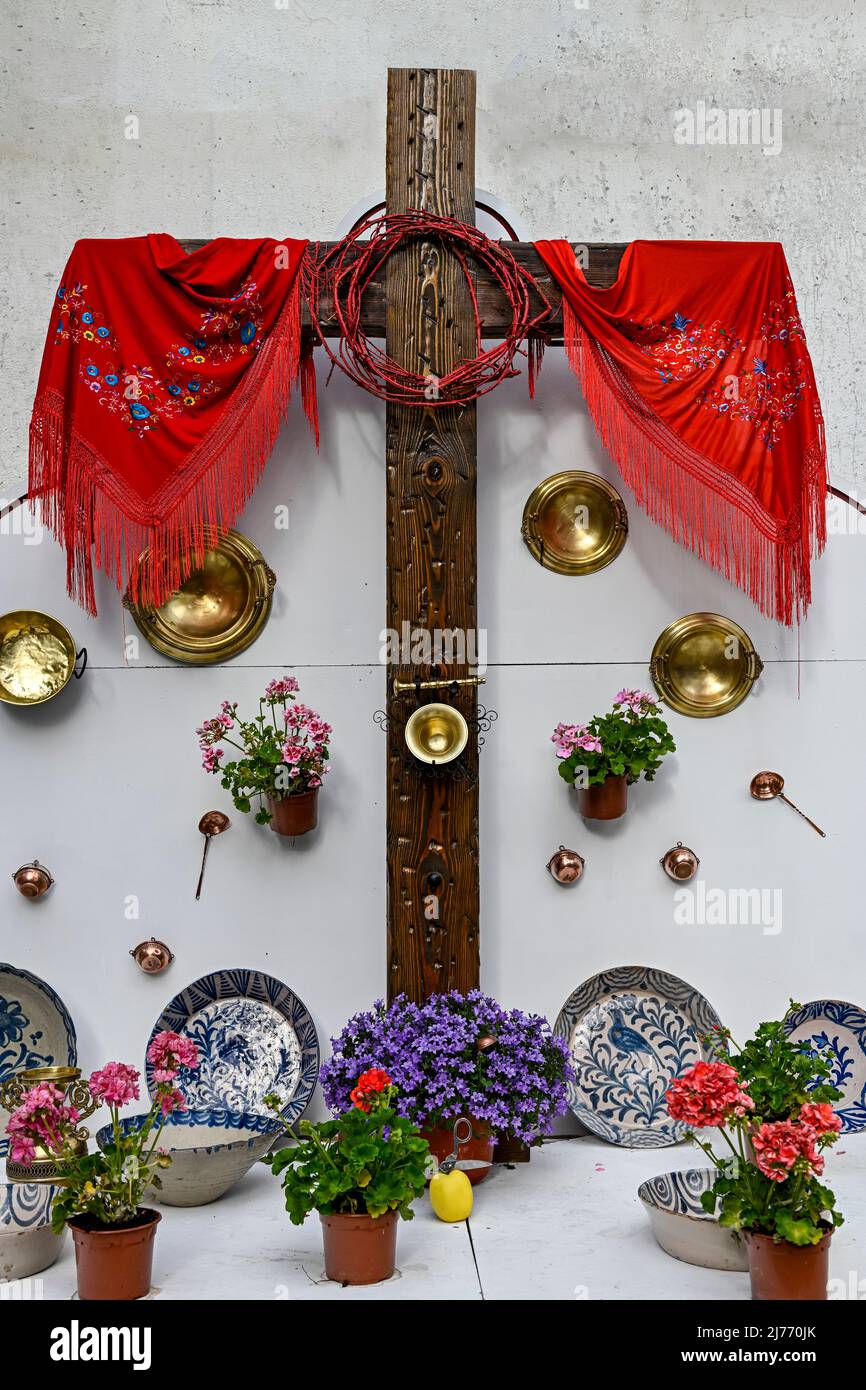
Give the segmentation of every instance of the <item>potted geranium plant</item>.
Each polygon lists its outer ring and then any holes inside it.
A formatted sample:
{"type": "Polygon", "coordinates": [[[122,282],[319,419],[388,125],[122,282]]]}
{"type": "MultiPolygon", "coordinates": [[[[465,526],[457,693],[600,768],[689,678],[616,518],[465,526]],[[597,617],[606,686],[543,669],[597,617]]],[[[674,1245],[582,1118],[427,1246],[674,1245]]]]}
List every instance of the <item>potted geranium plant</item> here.
{"type": "Polygon", "coordinates": [[[558,724],[551,737],[559,762],[559,775],[577,790],[579,810],[585,818],[607,820],[618,818],[627,811],[627,786],[642,777],[651,782],[666,755],[677,750],[654,696],[638,690],[623,689],[615,697],[611,712],[593,717],[587,724],[558,724]]]}
{"type": "MultiPolygon", "coordinates": [[[[351,1094],[351,1105],[336,1119],[319,1124],[301,1120],[298,1137],[288,1123],[282,1122],[295,1143],[262,1159],[282,1181],[286,1209],[293,1224],[300,1226],[311,1212],[318,1211],[322,1227],[326,1277],[342,1284],[371,1284],[391,1277],[395,1270],[397,1218],[413,1219],[412,1202],[424,1192],[429,1149],[416,1126],[395,1110],[397,1088],[383,1068],[372,1068],[359,1076],[351,1094]]],[[[281,1098],[275,1095],[265,1097],[265,1103],[279,1117],[281,1098]]]]}
{"type": "Polygon", "coordinates": [[[87,1084],[92,1097],[108,1106],[115,1141],[103,1152],[81,1153],[77,1111],[64,1103],[63,1092],[50,1082],[31,1087],[7,1124],[13,1152],[20,1161],[29,1162],[37,1144],[62,1161],[64,1176],[52,1203],[52,1227],[56,1234],[70,1226],[75,1249],[78,1296],[83,1300],[130,1300],[142,1297],[150,1290],[155,1233],[161,1214],[141,1204],[147,1190],[161,1186],[158,1171],[172,1161],[158,1144],[167,1115],[186,1108],[186,1100],[175,1084],[181,1067],[193,1069],[200,1064],[196,1045],[173,1032],[162,1032],[152,1040],[147,1057],[154,1064],[157,1087],[152,1104],[140,1126],[128,1130],[120,1124],[119,1109],[139,1097],[139,1072],[126,1064],[111,1061],[91,1075],[87,1084]]]}
{"type": "MultiPolygon", "coordinates": [[[[711,1213],[718,1211],[720,1224],[742,1234],[747,1246],[753,1300],[826,1299],[830,1236],[844,1219],[836,1209],[834,1193],[821,1181],[824,1167],[823,1150],[835,1142],[841,1125],[829,1102],[840,1094],[826,1083],[827,1062],[785,1038],[782,1023],[764,1023],[731,1061],[700,1062],[674,1081],[666,1096],[670,1115],[694,1129],[717,1129],[731,1154],[717,1155],[712,1145],[693,1134],[696,1143],[707,1155],[719,1174],[712,1188],[701,1196],[704,1209],[711,1213]]],[[[716,1043],[730,1037],[726,1030],[716,1030],[716,1043]]]]}
{"type": "Polygon", "coordinates": [[[566,1043],[554,1036],[546,1019],[503,1008],[492,998],[474,990],[435,994],[419,1005],[400,994],[386,1007],[382,1001],[351,1018],[339,1036],[332,1040],[333,1055],[320,1072],[325,1099],[332,1112],[343,1110],[360,1075],[373,1065],[384,1065],[398,1087],[397,1111],[418,1125],[439,1161],[452,1152],[454,1121],[463,1115],[472,1121],[473,1137],[459,1148],[459,1159],[480,1165],[468,1170],[471,1182],[487,1176],[496,1140],[501,1137],[529,1144],[539,1142],[555,1117],[567,1111],[566,1082],[572,1076],[566,1043]]]}
{"type": "Polygon", "coordinates": [[[246,721],[238,715],[238,702],[223,701],[219,713],[197,729],[204,770],[220,777],[222,786],[230,792],[236,809],[249,814],[254,798],[258,804],[255,820],[288,837],[303,834],[317,827],[317,795],[329,768],[329,743],[332,729],[313,709],[294,701],[299,688],[296,678],[287,675],[270,681],[259,701],[259,713],[246,721]],[[241,757],[225,762],[226,746],[237,749],[241,757]]]}

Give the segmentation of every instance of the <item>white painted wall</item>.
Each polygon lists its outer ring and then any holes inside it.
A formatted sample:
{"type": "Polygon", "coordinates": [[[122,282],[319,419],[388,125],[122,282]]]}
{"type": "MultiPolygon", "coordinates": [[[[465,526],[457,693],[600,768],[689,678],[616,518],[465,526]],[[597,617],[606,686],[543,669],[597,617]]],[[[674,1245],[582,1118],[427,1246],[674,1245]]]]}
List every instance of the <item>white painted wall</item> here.
{"type": "MultiPolygon", "coordinates": [[[[704,991],[738,1033],[794,997],[839,996],[866,1001],[860,902],[863,751],[853,734],[866,694],[866,630],[850,599],[866,581],[864,537],[838,534],[817,569],[815,606],[803,632],[800,700],[794,641],[757,616],[747,600],[630,507],[630,539],[615,565],[587,579],[565,579],[538,568],[519,538],[523,502],[536,481],[561,467],[587,467],[617,476],[597,445],[560,351],[548,355],[535,404],[518,382],[479,407],[479,614],[489,633],[490,667],[482,700],[500,712],[481,755],[482,982],[505,1003],[554,1015],[573,986],[597,970],[625,963],[650,963],[680,974],[704,991]],[[652,785],[633,789],[628,817],[611,827],[584,824],[558,774],[548,735],[558,719],[580,720],[605,707],[622,684],[647,684],[647,662],[657,633],[675,616],[699,607],[728,613],[747,626],[768,666],[751,698],[732,715],[707,722],[670,715],[679,750],[652,785]],[[678,838],[695,847],[707,887],[782,889],[782,928],[677,926],[671,885],[656,861],[678,838]],[[746,787],[752,772],[767,766],[784,771],[792,796],[830,832],[823,842],[783,805],[752,803],[746,787]],[[560,842],[578,848],[588,860],[584,880],[569,890],[555,884],[543,867],[560,842]]],[[[98,621],[86,618],[65,596],[63,555],[47,535],[39,545],[9,533],[0,538],[2,609],[36,605],[57,614],[91,653],[88,673],[54,702],[27,712],[0,707],[3,782],[0,872],[38,856],[57,877],[49,897],[31,904],[0,883],[0,957],[35,971],[58,988],[76,1018],[86,1067],[113,1055],[138,1060],[153,1021],[174,991],[208,970],[237,964],[265,969],[291,984],[312,1009],[323,1045],[351,1013],[385,991],[384,738],[371,719],[385,693],[377,646],[384,608],[383,412],[377,404],[337,376],[321,394],[323,447],[317,458],[297,409],[240,527],[259,543],[279,578],[272,620],[257,643],[228,667],[197,669],[172,665],[141,642],[140,659],[123,664],[124,615],[119,598],[103,580],[98,621]],[[194,728],[225,697],[249,702],[283,668],[297,672],[304,696],[334,724],[334,761],[317,834],[290,845],[237,814],[230,832],[212,846],[202,901],[193,902],[201,846],[197,818],[211,806],[232,810],[225,793],[200,770],[194,728]],[[142,976],[126,952],[150,934],[166,939],[178,958],[162,977],[142,976]],[[274,530],[273,508],[289,501],[291,531],[274,530]],[[140,922],[123,917],[128,894],[141,898],[140,922]]]]}
{"type": "MultiPolygon", "coordinates": [[[[2,317],[5,406],[0,490],[15,496],[24,475],[25,429],[53,285],[74,238],[170,229],[178,234],[331,233],[348,207],[382,182],[385,66],[418,60],[479,68],[478,180],[512,206],[531,232],[618,239],[652,234],[783,238],[808,329],[838,474],[860,478],[858,413],[862,169],[856,117],[866,22],[838,5],[789,6],[696,0],[575,8],[570,2],[463,6],[441,0],[436,37],[423,39],[419,3],[194,3],[59,6],[31,0],[7,6],[6,214],[2,317]],[[672,142],[673,110],[698,100],[783,107],[786,140],[777,159],[752,149],[681,148],[672,142]],[[124,140],[126,114],[140,116],[140,140],[124,140]]],[[[866,1002],[860,899],[863,756],[859,728],[866,692],[865,550],[862,535],[835,535],[816,575],[816,603],[802,635],[801,698],[797,698],[796,641],[759,617],[747,600],[630,507],[630,543],[616,564],[596,577],[571,581],[539,569],[519,541],[523,501],[542,476],[572,466],[617,475],[599,447],[560,354],[549,353],[535,404],[518,381],[479,406],[479,612],[489,634],[491,668],[483,699],[501,714],[482,753],[482,982],[504,1002],[554,1015],[571,988],[594,971],[620,963],[653,963],[689,978],[739,1033],[795,998],[830,994],[866,1002]],[[547,739],[556,721],[591,716],[624,684],[645,684],[654,637],[674,617],[700,607],[726,612],[746,626],[768,666],[754,696],[730,717],[711,722],[670,717],[681,750],[652,787],[638,787],[622,824],[589,828],[575,813],[547,739]],[[782,889],[782,930],[678,926],[658,857],[679,838],[696,848],[708,886],[782,889]],[[792,794],[830,833],[822,842],[790,810],[749,800],[748,777],[766,765],[784,771],[792,794]],[[558,888],[543,867],[561,841],[587,856],[586,878],[572,890],[558,888]]],[[[134,1061],[167,998],[202,972],[232,964],[265,968],[290,983],[312,1008],[322,1040],[384,989],[384,738],[371,720],[385,693],[377,649],[384,611],[383,409],[336,375],[321,397],[323,448],[317,457],[297,411],[240,526],[259,543],[280,577],[273,617],[258,643],[227,669],[174,667],[142,644],[141,659],[124,665],[120,599],[103,583],[97,623],[65,599],[62,556],[52,541],[0,533],[0,611],[30,605],[52,610],[91,651],[86,678],[42,710],[0,710],[0,955],[49,979],[76,1017],[85,1067],[115,1055],[134,1061]],[[281,669],[296,670],[305,696],[335,725],[334,762],[317,835],[291,846],[242,819],[212,849],[202,903],[192,901],[201,847],[196,820],[226,795],[200,771],[193,727],[225,697],[249,700],[281,669]],[[58,885],[44,902],[26,903],[1,876],[35,855],[51,867],[58,885]],[[168,940],[178,959],[163,977],[141,976],[126,951],[151,933],[168,940]],[[274,531],[273,507],[290,503],[292,530],[274,531]],[[141,921],[124,920],[126,895],[140,895],[141,921]]]]}

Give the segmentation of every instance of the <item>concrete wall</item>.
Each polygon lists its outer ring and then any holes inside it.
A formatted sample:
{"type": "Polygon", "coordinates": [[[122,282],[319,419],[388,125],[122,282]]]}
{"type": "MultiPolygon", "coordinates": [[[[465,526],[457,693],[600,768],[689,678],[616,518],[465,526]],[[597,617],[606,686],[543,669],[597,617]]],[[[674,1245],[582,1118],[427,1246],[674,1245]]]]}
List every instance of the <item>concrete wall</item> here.
{"type": "MultiPolygon", "coordinates": [[[[25,427],[50,297],[73,239],[167,228],[179,234],[332,233],[346,209],[382,184],[385,65],[420,60],[479,68],[478,184],[494,190],[531,231],[606,239],[659,235],[781,237],[789,250],[839,468],[857,479],[858,284],[854,236],[862,203],[854,85],[866,24],[832,18],[826,8],[712,3],[460,6],[441,2],[436,36],[424,39],[420,4],[183,3],[58,6],[33,0],[7,7],[7,243],[5,255],[3,487],[13,496],[24,475],[25,427]],[[677,146],[672,137],[674,109],[698,101],[783,108],[783,151],[677,146]],[[124,139],[124,117],[139,116],[139,140],[124,139]]],[[[816,604],[802,635],[801,696],[797,696],[796,640],[760,618],[745,597],[671,542],[630,504],[630,543],[612,568],[585,580],[567,580],[536,567],[518,536],[524,499],[541,477],[570,466],[617,475],[597,443],[561,354],[549,353],[535,404],[517,380],[479,408],[479,612],[490,639],[486,702],[501,715],[482,752],[482,981],[505,1002],[554,1015],[572,988],[597,969],[639,961],[672,970],[702,989],[738,1033],[794,997],[866,998],[860,906],[863,755],[855,731],[866,697],[865,545],[845,508],[816,576],[816,604]],[[645,684],[654,638],[673,617],[701,607],[742,621],[768,666],[749,702],[721,721],[671,720],[680,750],[653,786],[636,788],[627,820],[601,830],[583,824],[557,774],[548,734],[557,720],[589,717],[623,684],[645,684]],[[708,887],[781,890],[781,918],[748,926],[691,926],[675,921],[672,889],[656,861],[679,838],[696,848],[708,887]],[[793,796],[831,832],[824,842],[783,806],[752,803],[747,780],[762,766],[783,770],[793,796]],[[543,869],[561,841],[587,856],[585,881],[566,892],[543,869]]],[[[135,1061],[164,1002],[201,972],[235,964],[264,968],[290,983],[312,1008],[322,1040],[384,989],[384,738],[371,720],[385,693],[377,652],[384,611],[383,409],[337,375],[322,396],[323,449],[317,457],[295,412],[240,527],[259,543],[280,578],[272,620],[257,644],[227,668],[196,670],[168,664],[144,644],[127,660],[120,600],[103,582],[96,623],[65,599],[62,556],[51,539],[0,534],[0,610],[33,605],[55,612],[91,652],[84,681],[39,711],[0,710],[0,876],[39,856],[58,877],[52,896],[34,905],[0,888],[0,956],[47,978],[63,995],[78,1024],[84,1066],[118,1055],[135,1061]],[[192,901],[201,848],[197,817],[227,799],[199,767],[193,727],[226,696],[247,701],[284,668],[334,726],[334,762],[318,834],[291,847],[242,817],[212,850],[202,903],[192,901]],[[163,936],[178,956],[167,975],[144,978],[126,954],[139,938],[163,936]],[[274,506],[290,505],[291,531],[274,530],[274,506]],[[139,897],[139,920],[124,916],[127,896],[139,897]]]]}
{"type": "Polygon", "coordinates": [[[524,220],[528,234],[623,240],[639,237],[781,239],[787,248],[829,425],[834,472],[857,482],[866,482],[857,405],[865,357],[862,338],[864,168],[861,117],[866,99],[866,11],[838,0],[800,5],[771,0],[535,0],[421,3],[417,0],[116,0],[65,5],[56,0],[8,0],[3,9],[4,249],[0,321],[5,425],[0,442],[0,495],[10,495],[25,473],[25,433],[53,288],[74,239],[167,230],[186,236],[287,234],[329,237],[346,209],[383,183],[385,72],[388,65],[472,66],[478,70],[477,182],[500,196],[524,220]],[[702,101],[709,107],[781,110],[781,153],[766,156],[758,145],[677,145],[674,113],[702,101]],[[137,139],[126,139],[129,115],[138,121],[137,139]]]}

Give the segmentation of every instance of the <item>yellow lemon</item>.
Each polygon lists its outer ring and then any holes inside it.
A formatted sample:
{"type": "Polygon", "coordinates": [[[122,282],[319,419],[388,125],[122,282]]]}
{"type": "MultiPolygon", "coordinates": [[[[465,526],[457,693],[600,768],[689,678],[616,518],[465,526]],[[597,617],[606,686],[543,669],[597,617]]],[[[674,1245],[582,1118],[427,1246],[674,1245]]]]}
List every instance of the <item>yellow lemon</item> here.
{"type": "Polygon", "coordinates": [[[430,1181],[429,1190],[431,1204],[435,1213],[440,1220],[450,1223],[466,1220],[470,1216],[473,1205],[473,1194],[471,1185],[465,1172],[455,1168],[449,1173],[436,1173],[430,1181]]]}

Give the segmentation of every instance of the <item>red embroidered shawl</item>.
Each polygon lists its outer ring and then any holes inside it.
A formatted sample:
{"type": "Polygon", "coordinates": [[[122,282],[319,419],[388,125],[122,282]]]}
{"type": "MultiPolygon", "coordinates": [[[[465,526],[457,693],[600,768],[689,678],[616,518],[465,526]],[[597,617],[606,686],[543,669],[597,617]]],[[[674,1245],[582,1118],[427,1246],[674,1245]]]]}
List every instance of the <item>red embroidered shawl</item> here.
{"type": "Polygon", "coordinates": [[[810,562],[825,543],[826,457],[822,417],[812,368],[782,246],[776,243],[634,242],[625,251],[616,283],[606,290],[590,288],[568,241],[536,241],[535,246],[563,293],[566,347],[599,434],[642,507],[677,538],[746,591],[765,613],[788,625],[800,617],[811,600],[810,562]]]}
{"type": "MultiPolygon", "coordinates": [[[[76,243],[55,297],[31,423],[29,492],[67,550],[68,591],[94,613],[93,562],[113,576],[120,587],[128,574],[136,596],[158,607],[242,510],[274,445],[292,383],[300,368],[300,283],[307,242],[217,238],[188,256],[169,234],[115,240],[83,240],[76,243]],[[148,547],[147,575],[139,586],[136,559],[148,547]]],[[[312,419],[314,397],[305,400],[312,419]]]]}

